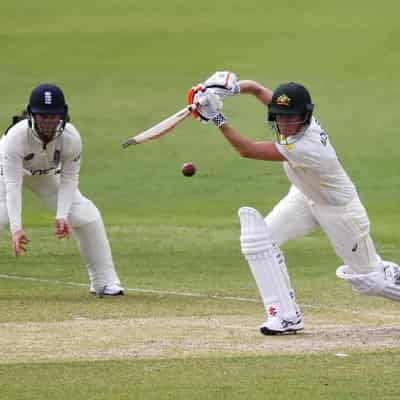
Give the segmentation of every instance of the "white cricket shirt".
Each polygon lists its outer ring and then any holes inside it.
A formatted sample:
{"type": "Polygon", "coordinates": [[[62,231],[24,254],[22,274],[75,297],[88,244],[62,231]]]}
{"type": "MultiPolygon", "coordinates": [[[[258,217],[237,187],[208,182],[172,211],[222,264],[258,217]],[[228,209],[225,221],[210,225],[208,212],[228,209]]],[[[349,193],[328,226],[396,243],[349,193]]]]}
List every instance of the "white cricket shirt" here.
{"type": "Polygon", "coordinates": [[[335,150],[331,144],[328,136],[319,123],[313,118],[304,133],[288,137],[288,144],[276,144],[277,150],[288,160],[283,163],[285,171],[290,181],[309,199],[318,204],[322,204],[336,206],[344,205],[350,202],[356,194],[356,190],[351,180],[343,168],[338,158],[335,150]]]}

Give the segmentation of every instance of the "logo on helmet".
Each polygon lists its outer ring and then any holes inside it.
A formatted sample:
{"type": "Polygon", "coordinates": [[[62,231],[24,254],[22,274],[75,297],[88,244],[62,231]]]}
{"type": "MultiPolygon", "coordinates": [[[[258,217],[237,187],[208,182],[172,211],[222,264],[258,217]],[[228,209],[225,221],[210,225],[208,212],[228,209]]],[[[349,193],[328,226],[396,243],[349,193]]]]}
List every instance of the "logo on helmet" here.
{"type": "Polygon", "coordinates": [[[280,105],[288,107],[291,99],[285,94],[281,94],[277,99],[277,104],[280,105]]]}
{"type": "Polygon", "coordinates": [[[49,91],[45,91],[44,94],[44,104],[51,105],[52,103],[52,93],[49,91]]]}

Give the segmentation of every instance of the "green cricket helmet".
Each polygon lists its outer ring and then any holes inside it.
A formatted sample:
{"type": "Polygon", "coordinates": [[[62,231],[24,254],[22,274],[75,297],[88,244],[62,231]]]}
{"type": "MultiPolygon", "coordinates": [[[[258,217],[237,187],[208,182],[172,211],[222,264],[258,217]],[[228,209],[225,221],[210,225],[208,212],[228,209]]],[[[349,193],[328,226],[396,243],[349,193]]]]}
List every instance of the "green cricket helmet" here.
{"type": "Polygon", "coordinates": [[[292,82],[282,84],[276,88],[273,94],[271,102],[268,106],[268,121],[273,122],[276,120],[276,115],[282,114],[291,115],[306,115],[308,121],[311,117],[314,107],[312,103],[311,97],[307,89],[302,85],[292,82]]]}

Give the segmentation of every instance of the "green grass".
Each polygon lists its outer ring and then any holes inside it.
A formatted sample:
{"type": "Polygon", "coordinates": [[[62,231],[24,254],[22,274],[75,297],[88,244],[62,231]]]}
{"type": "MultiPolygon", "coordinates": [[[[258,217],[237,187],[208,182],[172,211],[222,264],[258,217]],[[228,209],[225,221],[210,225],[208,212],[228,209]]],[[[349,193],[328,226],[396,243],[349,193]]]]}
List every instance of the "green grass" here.
{"type": "Polygon", "coordinates": [[[320,355],[267,357],[206,359],[155,360],[151,362],[144,360],[133,362],[128,361],[61,364],[29,364],[0,367],[1,385],[2,392],[4,397],[30,400],[60,398],[95,398],[100,400],[112,398],[125,399],[172,399],[180,398],[207,399],[285,399],[289,396],[300,400],[312,398],[325,399],[397,399],[400,386],[398,379],[392,374],[392,368],[399,368],[399,352],[387,352],[385,353],[354,354],[344,358],[324,354],[320,355]],[[14,377],[23,377],[21,381],[14,377]],[[81,372],[78,376],[76,370],[81,372]]]}
{"type": "MultiPolygon", "coordinates": [[[[53,234],[54,215],[29,193],[24,192],[24,226],[32,240],[27,254],[17,260],[12,257],[8,234],[4,234],[1,245],[0,274],[22,279],[0,279],[0,390],[6,399],[137,398],[234,398],[393,399],[397,396],[398,345],[389,350],[379,346],[379,338],[360,352],[348,348],[358,337],[353,331],[343,345],[350,357],[336,358],[333,350],[314,354],[270,354],[263,346],[271,343],[260,337],[243,338],[243,343],[259,346],[259,354],[230,352],[223,347],[225,337],[213,353],[200,358],[184,355],[147,359],[131,356],[113,361],[42,361],[48,355],[44,349],[40,363],[33,363],[29,352],[10,363],[9,356],[20,346],[30,325],[39,329],[36,341],[66,339],[56,336],[47,338],[40,328],[79,320],[113,322],[122,328],[127,321],[146,319],[181,321],[191,318],[244,321],[243,331],[255,332],[264,315],[251,274],[240,253],[237,208],[250,204],[266,214],[290,187],[281,165],[240,159],[214,127],[187,121],[161,140],[122,151],[120,143],[184,106],[187,89],[217,70],[231,69],[242,79],[255,79],[272,88],[285,81],[296,80],[310,87],[318,118],[325,125],[344,165],[356,184],[371,219],[372,233],[381,257],[400,261],[398,200],[400,195],[398,152],[400,141],[398,133],[400,88],[397,81],[400,62],[398,47],[400,6],[393,0],[386,1],[380,8],[371,0],[337,1],[330,4],[309,0],[300,4],[206,0],[196,5],[179,0],[124,1],[69,1],[67,6],[48,2],[3,1],[0,16],[0,111],[0,126],[7,127],[11,116],[25,106],[32,88],[42,82],[55,82],[64,88],[73,121],[83,136],[84,149],[80,188],[83,193],[93,200],[102,212],[107,227],[117,268],[125,287],[133,289],[124,298],[99,300],[87,294],[87,275],[73,241],[57,242],[53,234]],[[191,160],[199,170],[192,179],[181,176],[180,165],[191,160]],[[16,338],[7,338],[8,323],[19,333],[16,338]],[[190,292],[201,297],[169,295],[163,292],[190,292]],[[255,301],[237,301],[224,297],[240,297],[255,301]]],[[[358,296],[334,276],[339,262],[321,231],[307,237],[285,244],[284,249],[292,281],[305,315],[310,340],[319,339],[315,326],[378,327],[396,323],[397,305],[380,299],[358,296]]],[[[273,138],[265,123],[266,110],[252,98],[241,96],[225,100],[224,111],[235,128],[255,139],[273,138]]],[[[161,326],[156,332],[185,343],[190,335],[190,323],[184,332],[161,326]]],[[[139,332],[134,329],[122,336],[136,345],[139,332]]],[[[217,327],[201,331],[210,342],[217,327]]],[[[111,341],[98,329],[95,340],[111,341]]],[[[162,341],[158,336],[150,346],[158,347],[162,341]]],[[[75,341],[83,340],[84,331],[75,341]]]]}

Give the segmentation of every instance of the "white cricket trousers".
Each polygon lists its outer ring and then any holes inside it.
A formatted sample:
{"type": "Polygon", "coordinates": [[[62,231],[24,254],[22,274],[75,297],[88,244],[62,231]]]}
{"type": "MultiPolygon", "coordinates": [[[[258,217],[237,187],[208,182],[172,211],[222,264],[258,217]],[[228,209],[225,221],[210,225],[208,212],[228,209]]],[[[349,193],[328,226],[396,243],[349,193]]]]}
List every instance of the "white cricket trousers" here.
{"type": "Polygon", "coordinates": [[[344,206],[333,206],[317,204],[305,197],[296,187],[292,186],[289,192],[273,209],[265,218],[274,240],[280,245],[291,239],[303,236],[319,227],[326,233],[336,253],[353,271],[361,274],[368,273],[383,267],[383,263],[376,251],[375,246],[370,236],[369,218],[357,194],[351,202],[344,206]]]}
{"type": "MultiPolygon", "coordinates": [[[[73,234],[78,246],[82,259],[87,266],[91,285],[98,292],[102,290],[106,285],[115,284],[121,284],[115,270],[109,243],[100,212],[92,202],[81,194],[77,188],[74,194],[73,201],[68,217],[68,221],[71,225],[73,229],[73,234]]],[[[52,209],[56,210],[57,206],[57,199],[60,179],[58,175],[47,175],[33,176],[25,175],[23,185],[28,188],[42,199],[52,209]]],[[[3,175],[0,178],[0,234],[9,223],[6,201],[6,189],[3,175]]]]}

